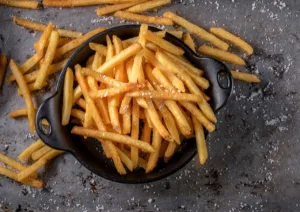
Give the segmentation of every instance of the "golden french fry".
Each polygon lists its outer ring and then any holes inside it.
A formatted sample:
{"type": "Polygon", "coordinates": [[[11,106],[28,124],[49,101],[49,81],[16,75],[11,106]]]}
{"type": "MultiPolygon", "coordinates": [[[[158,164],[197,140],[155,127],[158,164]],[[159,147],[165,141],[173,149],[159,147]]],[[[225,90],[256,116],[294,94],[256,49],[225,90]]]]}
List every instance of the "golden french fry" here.
{"type": "Polygon", "coordinates": [[[31,157],[34,161],[39,159],[53,149],[51,148],[50,147],[45,145],[46,146],[44,146],[38,150],[32,153],[31,157]]]}
{"type": "Polygon", "coordinates": [[[196,51],[196,49],[195,44],[193,39],[189,33],[187,33],[183,35],[183,40],[186,45],[190,47],[190,49],[192,49],[195,53],[196,51]]]}
{"type": "Polygon", "coordinates": [[[1,54],[0,57],[0,89],[2,88],[4,76],[5,76],[7,63],[7,56],[5,54],[1,54]]]}
{"type": "Polygon", "coordinates": [[[92,64],[94,60],[95,55],[93,55],[89,57],[86,63],[86,67],[90,69],[92,69],[92,64]]]}
{"type": "Polygon", "coordinates": [[[131,114],[129,109],[128,111],[127,111],[123,114],[122,115],[123,127],[122,131],[124,135],[125,133],[125,135],[131,133],[131,114]]]}
{"type": "Polygon", "coordinates": [[[144,32],[144,37],[149,41],[157,45],[161,48],[176,55],[183,55],[184,53],[184,52],[181,48],[176,46],[168,41],[158,36],[152,32],[148,30],[145,34],[144,32]]]}
{"type": "Polygon", "coordinates": [[[198,157],[200,162],[200,164],[204,164],[206,161],[208,157],[207,147],[206,144],[205,137],[202,125],[201,124],[195,116],[192,116],[192,118],[195,130],[195,134],[197,146],[198,157]]]}
{"type": "Polygon", "coordinates": [[[140,15],[137,14],[124,11],[118,11],[114,13],[114,16],[121,19],[125,20],[129,20],[134,21],[148,23],[162,25],[173,25],[173,21],[167,18],[159,17],[150,16],[140,15]]]}
{"type": "Polygon", "coordinates": [[[86,104],[86,108],[85,113],[83,125],[84,128],[93,128],[94,123],[93,122],[93,118],[92,113],[91,104],[86,104]]]}
{"type": "Polygon", "coordinates": [[[181,107],[180,106],[181,111],[185,117],[188,122],[191,129],[191,134],[184,137],[189,138],[194,137],[194,128],[192,120],[188,111],[186,111],[181,107]]]}
{"type": "Polygon", "coordinates": [[[149,125],[150,128],[153,128],[154,127],[152,123],[147,109],[144,109],[144,113],[145,117],[146,120],[148,125],[149,125]]]}
{"type": "Polygon", "coordinates": [[[185,89],[185,86],[182,80],[177,77],[174,73],[168,72],[164,72],[164,73],[170,82],[171,82],[172,86],[179,90],[179,91],[183,92],[187,91],[185,89]]]}
{"type": "Polygon", "coordinates": [[[189,72],[189,74],[188,72],[189,76],[193,79],[194,83],[203,89],[208,89],[208,88],[210,85],[208,80],[203,77],[200,76],[193,73],[194,72],[189,72]]]}
{"type": "MultiPolygon", "coordinates": [[[[47,86],[49,84],[46,82],[43,83],[41,88],[39,88],[35,87],[34,82],[29,84],[28,83],[28,87],[29,91],[36,91],[41,89],[47,86]]],[[[18,95],[22,96],[23,95],[23,91],[19,88],[18,89],[18,95]]]]}
{"type": "Polygon", "coordinates": [[[136,55],[134,59],[134,62],[132,67],[131,78],[129,78],[129,82],[133,82],[133,83],[138,81],[138,77],[140,73],[141,71],[142,73],[142,66],[143,58],[143,54],[140,53],[136,55]]]}
{"type": "MultiPolygon", "coordinates": [[[[172,157],[176,150],[177,146],[177,144],[175,143],[169,142],[168,146],[165,152],[165,158],[169,158],[168,159],[171,157],[172,157]]],[[[165,160],[166,163],[168,160],[165,160]]]]}
{"type": "Polygon", "coordinates": [[[191,114],[197,118],[200,122],[209,132],[213,132],[215,129],[215,125],[209,121],[199,109],[194,104],[187,102],[180,102],[191,114]]]}
{"type": "Polygon", "coordinates": [[[89,47],[93,50],[101,54],[101,55],[105,55],[106,57],[107,51],[107,47],[101,44],[94,43],[90,42],[92,43],[89,43],[89,47]]]}
{"type": "Polygon", "coordinates": [[[122,100],[119,111],[120,114],[123,114],[130,109],[130,103],[132,99],[132,97],[126,96],[124,96],[124,98],[122,100]]]}
{"type": "Polygon", "coordinates": [[[37,52],[38,51],[43,51],[48,44],[48,41],[52,32],[54,27],[51,21],[47,26],[43,32],[41,38],[40,36],[40,40],[36,43],[35,42],[34,46],[37,52]]]}
{"type": "Polygon", "coordinates": [[[83,98],[79,98],[76,102],[77,105],[81,107],[81,108],[85,110],[86,108],[86,102],[83,98]]]}
{"type": "Polygon", "coordinates": [[[17,173],[16,173],[13,171],[4,167],[0,166],[0,175],[3,175],[16,181],[18,181],[24,184],[37,188],[42,188],[43,186],[43,182],[39,180],[27,178],[21,181],[18,180],[18,178],[17,173]]]}
{"type": "Polygon", "coordinates": [[[18,85],[21,90],[22,90],[24,99],[28,112],[28,119],[30,131],[33,132],[35,131],[35,110],[33,102],[31,96],[30,92],[26,83],[23,76],[18,67],[13,60],[10,60],[10,68],[12,72],[16,79],[18,85]]]}
{"type": "Polygon", "coordinates": [[[128,154],[125,154],[122,150],[117,147],[115,147],[118,153],[118,156],[119,154],[121,160],[130,171],[133,171],[133,164],[131,160],[127,155],[128,154]]]}
{"type": "Polygon", "coordinates": [[[185,19],[169,11],[165,13],[164,14],[163,16],[172,20],[173,22],[182,27],[185,28],[191,32],[196,34],[201,38],[211,43],[215,46],[221,49],[226,51],[229,47],[229,45],[223,41],[219,39],[202,28],[194,24],[193,24],[185,19]]]}
{"type": "MultiPolygon", "coordinates": [[[[61,71],[68,60],[69,59],[66,59],[62,61],[54,64],[50,65],[47,73],[47,76],[51,75],[60,71],[61,71]]],[[[25,75],[24,74],[24,78],[27,83],[34,82],[38,76],[39,70],[35,70],[37,71],[33,71],[25,75]]],[[[6,79],[6,83],[7,82],[15,81],[15,77],[12,75],[11,75],[6,79]]]]}
{"type": "Polygon", "coordinates": [[[77,100],[82,96],[82,91],[79,85],[73,90],[73,106],[77,100]]]}
{"type": "Polygon", "coordinates": [[[155,152],[151,153],[148,161],[147,166],[146,173],[148,173],[152,171],[155,167],[157,163],[159,155],[162,139],[159,132],[154,127],[153,131],[152,146],[155,150],[155,152]]]}
{"type": "Polygon", "coordinates": [[[58,58],[68,52],[78,47],[91,37],[100,32],[106,29],[104,28],[98,28],[94,30],[89,32],[84,35],[77,38],[71,41],[57,49],[55,54],[55,58],[58,58]]]}
{"type": "Polygon", "coordinates": [[[250,55],[253,54],[253,48],[245,41],[233,34],[222,28],[216,28],[212,27],[211,29],[210,27],[210,32],[217,36],[230,42],[234,44],[242,49],[250,55]]]}
{"type": "Polygon", "coordinates": [[[118,133],[108,132],[90,129],[82,128],[84,127],[80,127],[74,126],[71,132],[71,133],[83,136],[99,139],[104,143],[111,141],[113,141],[119,143],[123,143],[123,144],[136,147],[145,152],[151,153],[155,150],[147,143],[137,139],[134,139],[128,136],[119,134],[118,133]]]}
{"type": "Polygon", "coordinates": [[[22,160],[20,161],[25,162],[30,158],[31,154],[44,146],[45,146],[45,145],[41,139],[39,139],[34,143],[32,144],[28,147],[18,156],[19,160],[22,160]]]}
{"type": "Polygon", "coordinates": [[[60,38],[58,42],[58,47],[60,47],[71,41],[72,41],[72,39],[66,38],[60,38]]]}
{"type": "Polygon", "coordinates": [[[152,71],[152,73],[154,77],[162,86],[168,90],[173,91],[175,91],[175,89],[173,85],[171,83],[160,70],[161,69],[155,68],[152,71]]]}
{"type": "Polygon", "coordinates": [[[40,4],[36,1],[31,1],[21,0],[23,1],[17,0],[0,0],[0,5],[4,5],[14,7],[29,9],[38,9],[39,5],[40,4]]]}
{"type": "Polygon", "coordinates": [[[107,103],[105,99],[97,99],[96,102],[95,102],[98,109],[100,113],[100,115],[102,118],[104,124],[106,124],[110,123],[110,119],[108,111],[107,103]]]}
{"type": "Polygon", "coordinates": [[[115,4],[120,3],[133,2],[137,0],[62,0],[64,1],[58,0],[43,0],[43,5],[50,7],[78,7],[95,5],[104,4],[115,4]]]}
{"type": "Polygon", "coordinates": [[[149,91],[134,91],[126,93],[126,96],[135,97],[141,97],[151,99],[173,100],[180,101],[189,101],[199,103],[203,101],[203,97],[198,96],[193,94],[183,93],[171,92],[167,92],[149,91]]]}
{"type": "Polygon", "coordinates": [[[62,111],[62,125],[66,125],[69,123],[70,119],[71,111],[73,103],[73,90],[74,76],[73,71],[69,68],[68,68],[65,75],[64,82],[63,100],[62,111]]]}
{"type": "MultiPolygon", "coordinates": [[[[134,99],[133,98],[132,109],[132,115],[131,134],[131,138],[136,139],[140,138],[139,137],[139,105],[138,105],[136,100],[134,99]]],[[[131,152],[130,152],[132,163],[133,161],[133,167],[136,168],[138,164],[138,160],[139,154],[138,148],[134,146],[131,146],[131,152]]]]}
{"type": "Polygon", "coordinates": [[[31,57],[24,63],[20,66],[20,70],[23,74],[27,72],[41,60],[44,55],[44,51],[42,50],[38,52],[31,57]]]}
{"type": "MultiPolygon", "coordinates": [[[[46,29],[46,25],[36,22],[31,21],[26,19],[24,19],[17,17],[14,16],[13,18],[13,22],[17,25],[27,28],[32,29],[38,31],[43,31],[46,29]]],[[[64,37],[75,38],[79,37],[83,35],[81,32],[72,31],[61,29],[56,28],[56,29],[61,37],[64,37]]]]}
{"type": "MultiPolygon", "coordinates": [[[[19,171],[21,171],[27,168],[27,167],[20,163],[1,153],[0,154],[0,162],[1,162],[19,171]]],[[[34,180],[37,176],[37,173],[31,173],[33,174],[29,177],[32,177],[34,180]]]]}
{"type": "Polygon", "coordinates": [[[170,3],[172,1],[170,0],[158,0],[154,1],[147,1],[143,3],[141,3],[137,5],[133,6],[126,10],[126,11],[134,13],[139,13],[147,11],[152,9],[157,8],[170,3]]]}
{"type": "Polygon", "coordinates": [[[37,161],[30,166],[23,170],[18,173],[17,176],[18,181],[21,181],[25,179],[30,175],[35,172],[40,168],[46,164],[47,162],[60,154],[64,153],[61,151],[56,150],[52,150],[43,156],[37,161]]]}
{"type": "Polygon", "coordinates": [[[12,118],[19,118],[17,117],[27,116],[28,114],[28,112],[26,108],[21,108],[23,109],[18,109],[13,111],[9,113],[9,117],[12,118]]]}
{"type": "Polygon", "coordinates": [[[167,32],[176,37],[179,39],[182,39],[183,35],[183,31],[177,30],[168,30],[167,32]]]}
{"type": "Polygon", "coordinates": [[[48,47],[44,58],[44,62],[41,65],[41,69],[40,67],[39,73],[36,80],[34,85],[35,87],[40,89],[45,81],[47,76],[48,69],[52,62],[54,58],[57,45],[59,39],[59,35],[57,31],[53,31],[51,34],[48,47]]]}
{"type": "Polygon", "coordinates": [[[138,42],[142,45],[143,49],[146,45],[146,38],[145,40],[144,35],[148,30],[148,25],[146,24],[142,24],[140,28],[139,36],[138,38],[138,42]]]}
{"type": "Polygon", "coordinates": [[[84,122],[85,117],[85,113],[83,111],[76,109],[72,109],[71,112],[71,116],[76,118],[83,122],[84,122]]]}
{"type": "Polygon", "coordinates": [[[246,82],[255,83],[259,83],[261,80],[256,76],[252,74],[238,71],[233,71],[232,69],[231,73],[233,78],[239,80],[245,81],[246,82]]]}
{"type": "Polygon", "coordinates": [[[98,16],[106,15],[112,13],[113,13],[120,10],[126,9],[133,6],[146,1],[147,0],[141,0],[133,2],[125,3],[110,5],[105,7],[99,8],[96,10],[98,16]]]}
{"type": "Polygon", "coordinates": [[[139,43],[135,43],[130,46],[122,51],[118,54],[113,57],[108,61],[104,63],[101,67],[98,68],[97,72],[104,74],[110,71],[115,67],[123,62],[127,59],[134,55],[142,49],[142,47],[139,43]]]}
{"type": "MultiPolygon", "coordinates": [[[[110,60],[115,54],[114,47],[110,38],[107,34],[106,36],[107,50],[106,58],[106,62],[110,60]]],[[[112,70],[110,70],[110,74],[107,73],[108,76],[113,75],[112,70]]]]}
{"type": "Polygon", "coordinates": [[[232,53],[207,46],[203,45],[201,46],[200,46],[198,50],[203,54],[209,56],[213,58],[227,62],[238,65],[244,65],[246,64],[244,60],[240,57],[232,53]]]}

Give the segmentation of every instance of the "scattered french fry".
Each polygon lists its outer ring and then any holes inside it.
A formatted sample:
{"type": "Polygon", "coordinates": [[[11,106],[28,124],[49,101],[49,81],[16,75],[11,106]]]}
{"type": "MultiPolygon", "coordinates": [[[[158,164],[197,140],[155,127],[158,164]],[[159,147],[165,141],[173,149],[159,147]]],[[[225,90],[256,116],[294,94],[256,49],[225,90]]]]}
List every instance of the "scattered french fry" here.
{"type": "Polygon", "coordinates": [[[219,60],[231,63],[237,65],[246,65],[245,61],[240,57],[232,53],[231,53],[221,50],[207,46],[203,45],[204,46],[200,46],[198,50],[203,54],[214,58],[219,60]]]}
{"type": "Polygon", "coordinates": [[[9,117],[12,118],[19,118],[17,117],[27,116],[28,114],[28,110],[25,108],[21,109],[18,109],[13,111],[9,113],[9,117]]]}
{"type": "Polygon", "coordinates": [[[34,143],[32,144],[28,147],[18,156],[19,160],[23,161],[21,162],[26,162],[30,157],[32,154],[32,153],[36,151],[46,145],[42,142],[42,140],[40,139],[38,140],[34,143]]]}
{"type": "Polygon", "coordinates": [[[225,51],[229,48],[229,45],[223,41],[219,39],[202,28],[194,24],[193,24],[185,19],[169,11],[165,13],[164,14],[163,16],[170,19],[176,24],[177,24],[182,27],[185,28],[191,32],[196,34],[197,35],[201,38],[211,43],[215,46],[225,51]]]}
{"type": "Polygon", "coordinates": [[[0,5],[4,5],[14,7],[29,9],[38,9],[39,5],[37,1],[31,1],[21,0],[23,1],[17,0],[0,0],[0,5]]]}
{"type": "Polygon", "coordinates": [[[152,9],[157,8],[170,3],[172,1],[170,0],[158,0],[151,2],[152,1],[147,1],[143,3],[133,6],[126,10],[127,11],[133,13],[139,13],[147,11],[152,9]]]}
{"type": "Polygon", "coordinates": [[[233,71],[232,69],[231,74],[234,79],[241,80],[246,82],[255,83],[259,83],[261,80],[256,76],[252,74],[238,71],[233,71]]]}
{"type": "Polygon", "coordinates": [[[34,45],[35,49],[37,52],[42,51],[44,51],[44,48],[48,45],[48,41],[50,37],[54,27],[51,21],[47,26],[43,32],[41,38],[40,36],[40,40],[36,43],[34,45]]]}
{"type": "Polygon", "coordinates": [[[7,56],[5,54],[1,54],[0,57],[0,89],[2,88],[4,77],[6,72],[7,62],[7,56]]]}
{"type": "Polygon", "coordinates": [[[120,3],[133,2],[137,0],[62,0],[64,1],[56,0],[43,0],[43,5],[50,7],[76,7],[89,6],[103,4],[116,4],[120,3]]]}
{"type": "Polygon", "coordinates": [[[105,7],[99,8],[96,10],[97,15],[100,16],[101,16],[116,12],[120,10],[126,9],[133,6],[146,1],[147,0],[140,0],[133,2],[125,3],[110,5],[105,7]]]}
{"type": "Polygon", "coordinates": [[[242,49],[250,55],[253,54],[253,48],[245,41],[231,33],[226,30],[222,28],[216,28],[212,27],[211,29],[210,27],[210,32],[221,38],[226,40],[234,44],[242,49]]]}
{"type": "Polygon", "coordinates": [[[125,20],[137,21],[138,22],[148,23],[162,25],[173,25],[173,23],[171,19],[160,17],[149,16],[141,15],[124,11],[118,11],[113,15],[116,17],[125,20]]]}
{"type": "MultiPolygon", "coordinates": [[[[17,25],[27,28],[32,29],[38,31],[43,31],[46,29],[46,25],[37,22],[29,21],[31,20],[24,19],[17,17],[14,16],[13,19],[14,23],[17,25]]],[[[60,36],[63,37],[76,38],[82,36],[82,33],[80,32],[71,31],[57,28],[57,30],[60,36]]],[[[21,1],[17,0],[15,1],[19,1],[19,2],[21,1]]],[[[2,0],[5,1],[7,0],[2,0]]]]}

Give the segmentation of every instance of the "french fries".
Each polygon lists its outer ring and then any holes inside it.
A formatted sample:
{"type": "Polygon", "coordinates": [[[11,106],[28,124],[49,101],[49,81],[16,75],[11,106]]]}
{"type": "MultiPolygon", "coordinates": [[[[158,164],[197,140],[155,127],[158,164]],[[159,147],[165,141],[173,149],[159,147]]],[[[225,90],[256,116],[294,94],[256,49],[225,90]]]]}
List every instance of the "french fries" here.
{"type": "Polygon", "coordinates": [[[187,33],[183,35],[183,40],[186,45],[190,47],[190,49],[192,49],[196,54],[196,49],[195,44],[193,39],[189,33],[187,33]]]}
{"type": "Polygon", "coordinates": [[[206,161],[208,157],[207,147],[206,144],[204,132],[203,128],[201,124],[196,118],[194,115],[192,118],[195,130],[195,134],[197,146],[198,157],[200,162],[200,164],[204,164],[206,161]]]}
{"type": "Polygon", "coordinates": [[[105,7],[99,8],[96,10],[97,15],[100,16],[106,15],[123,9],[126,9],[133,6],[146,1],[147,0],[140,0],[133,2],[125,3],[110,5],[105,7]]]}
{"type": "Polygon", "coordinates": [[[6,72],[7,60],[7,56],[5,54],[1,54],[0,57],[0,89],[2,88],[4,77],[6,72]]]}
{"type": "Polygon", "coordinates": [[[173,23],[171,19],[167,18],[159,17],[149,16],[141,15],[124,11],[118,11],[113,15],[116,17],[124,20],[128,20],[140,22],[153,24],[164,25],[173,25],[173,23]]]}
{"type": "MultiPolygon", "coordinates": [[[[34,30],[39,31],[43,31],[45,30],[47,26],[43,24],[36,22],[31,21],[26,19],[24,19],[14,16],[13,18],[13,22],[17,25],[34,30]]],[[[83,35],[81,32],[78,32],[61,29],[56,28],[56,29],[61,37],[77,38],[83,35]]],[[[17,0],[15,0],[19,2],[21,1],[17,0]]],[[[3,0],[1,1],[5,1],[7,0],[3,0]]]]}
{"type": "Polygon", "coordinates": [[[216,28],[212,27],[211,29],[210,27],[210,32],[221,38],[226,40],[234,44],[239,47],[250,55],[253,54],[253,48],[245,41],[231,33],[226,30],[222,28],[216,28]]]}
{"type": "Polygon", "coordinates": [[[10,61],[9,65],[12,72],[16,79],[18,85],[21,90],[22,90],[24,99],[28,112],[28,116],[29,128],[31,132],[34,132],[35,130],[35,109],[30,92],[23,76],[20,70],[16,64],[13,60],[10,60],[10,61]]]}
{"type": "Polygon", "coordinates": [[[194,24],[193,24],[185,19],[169,11],[165,13],[164,12],[163,16],[170,19],[176,24],[177,24],[182,27],[185,28],[191,32],[194,33],[204,40],[205,40],[211,43],[215,46],[225,51],[229,48],[229,45],[208,32],[202,28],[194,24]]]}
{"type": "Polygon", "coordinates": [[[23,1],[17,0],[0,0],[0,5],[4,5],[14,7],[29,9],[38,9],[39,5],[40,4],[36,1],[31,1],[21,0],[23,1]]]}
{"type": "Polygon", "coordinates": [[[220,60],[231,63],[237,65],[246,65],[245,61],[240,57],[232,53],[231,53],[221,50],[207,46],[203,45],[204,46],[200,46],[198,50],[203,54],[214,58],[220,60]]]}
{"type": "Polygon", "coordinates": [[[68,68],[65,75],[64,84],[63,102],[62,111],[62,125],[66,125],[69,123],[70,119],[71,112],[73,99],[73,90],[74,76],[72,70],[69,68],[68,68]]]}
{"type": "Polygon", "coordinates": [[[139,13],[150,10],[156,8],[157,8],[170,3],[172,1],[170,0],[158,0],[151,2],[152,1],[147,1],[143,3],[133,6],[126,10],[128,12],[135,13],[139,13]]]}
{"type": "Polygon", "coordinates": [[[233,71],[232,69],[231,74],[234,79],[241,80],[246,82],[255,83],[259,83],[261,80],[256,76],[252,74],[247,73],[238,71],[233,71]]]}

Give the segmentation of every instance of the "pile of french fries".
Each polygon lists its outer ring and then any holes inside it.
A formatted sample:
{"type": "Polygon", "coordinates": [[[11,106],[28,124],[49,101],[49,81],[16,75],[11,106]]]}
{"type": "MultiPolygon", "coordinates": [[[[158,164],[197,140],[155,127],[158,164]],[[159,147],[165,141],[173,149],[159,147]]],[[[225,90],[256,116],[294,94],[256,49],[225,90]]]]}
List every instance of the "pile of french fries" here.
{"type": "MultiPolygon", "coordinates": [[[[196,137],[198,155],[200,163],[204,164],[208,156],[204,133],[204,129],[212,133],[215,129],[216,118],[209,104],[210,97],[205,94],[205,90],[210,86],[208,81],[203,77],[203,71],[196,68],[183,57],[183,50],[163,39],[167,32],[182,40],[194,51],[233,64],[241,66],[245,65],[244,59],[228,51],[229,47],[228,42],[238,47],[249,55],[253,53],[253,48],[243,40],[222,28],[212,28],[208,31],[171,12],[166,12],[162,18],[137,14],[146,11],[153,10],[171,2],[167,0],[150,1],[144,0],[93,0],[89,1],[73,0],[43,0],[44,6],[67,7],[107,4],[111,5],[97,9],[97,15],[105,15],[113,13],[118,18],[160,25],[180,25],[186,32],[175,30],[167,30],[156,32],[148,31],[148,25],[142,23],[139,36],[122,41],[118,36],[108,37],[105,45],[90,42],[89,47],[96,53],[88,59],[85,67],[76,65],[74,70],[68,69],[65,76],[62,116],[62,126],[70,123],[77,124],[72,130],[73,134],[94,138],[99,140],[107,157],[112,159],[117,170],[121,175],[140,167],[148,173],[152,171],[161,157],[166,163],[176,151],[184,138],[196,137]],[[212,44],[201,46],[197,49],[192,36],[196,36],[212,44]]],[[[13,75],[6,77],[6,82],[16,82],[19,88],[18,92],[25,100],[26,108],[21,108],[13,111],[8,115],[12,118],[28,117],[30,131],[35,132],[34,123],[36,110],[39,106],[33,103],[32,96],[46,86],[48,76],[60,72],[74,50],[91,37],[106,28],[99,28],[85,34],[56,27],[51,22],[47,25],[14,16],[13,20],[16,25],[42,32],[40,39],[34,44],[35,54],[19,66],[12,60],[8,63],[13,75]]],[[[39,188],[43,187],[43,182],[37,178],[37,170],[42,167],[50,160],[64,152],[55,150],[38,140],[23,151],[18,157],[21,163],[0,153],[0,160],[5,166],[0,166],[0,174],[25,184],[39,188]],[[31,163],[27,167],[22,163],[31,163]]],[[[12,0],[0,0],[0,4],[28,8],[38,8],[38,3],[34,1],[12,0]]],[[[231,71],[233,78],[249,82],[260,82],[256,75],[237,71],[231,71]]],[[[7,62],[6,54],[0,54],[0,88],[4,78],[7,62]]],[[[43,125],[48,125],[47,121],[43,120],[43,125]]]]}

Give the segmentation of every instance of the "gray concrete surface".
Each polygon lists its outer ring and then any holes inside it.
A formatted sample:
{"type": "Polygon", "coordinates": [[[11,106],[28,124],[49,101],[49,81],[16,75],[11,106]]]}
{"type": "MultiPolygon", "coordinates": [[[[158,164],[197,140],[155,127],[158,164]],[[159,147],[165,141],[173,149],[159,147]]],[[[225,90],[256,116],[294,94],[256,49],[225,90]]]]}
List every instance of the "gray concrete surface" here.
{"type": "MultiPolygon", "coordinates": [[[[255,48],[255,54],[247,59],[249,71],[256,73],[261,77],[262,83],[255,85],[236,82],[233,96],[227,106],[218,115],[217,132],[211,134],[208,140],[209,152],[209,161],[201,167],[195,159],[177,173],[163,180],[151,184],[129,185],[114,183],[100,178],[90,173],[69,155],[64,155],[48,165],[46,173],[42,170],[41,175],[47,186],[42,190],[36,190],[11,181],[0,176],[0,211],[152,211],[299,211],[300,198],[299,129],[299,121],[300,33],[300,1],[294,0],[179,0],[160,10],[159,14],[166,10],[175,11],[203,27],[222,26],[247,39],[255,48]]],[[[125,23],[111,18],[100,18],[95,15],[95,7],[64,9],[46,9],[38,11],[15,9],[0,6],[0,49],[18,62],[21,63],[33,53],[32,45],[38,38],[37,34],[16,26],[11,22],[14,15],[44,22],[52,21],[59,26],[84,32],[99,26],[109,27],[125,23]]],[[[15,157],[27,146],[35,140],[37,136],[29,134],[25,120],[12,120],[6,117],[10,111],[24,106],[24,102],[16,93],[16,86],[12,84],[5,84],[0,97],[0,152],[5,152],[10,156],[15,157]]]]}

